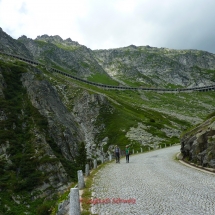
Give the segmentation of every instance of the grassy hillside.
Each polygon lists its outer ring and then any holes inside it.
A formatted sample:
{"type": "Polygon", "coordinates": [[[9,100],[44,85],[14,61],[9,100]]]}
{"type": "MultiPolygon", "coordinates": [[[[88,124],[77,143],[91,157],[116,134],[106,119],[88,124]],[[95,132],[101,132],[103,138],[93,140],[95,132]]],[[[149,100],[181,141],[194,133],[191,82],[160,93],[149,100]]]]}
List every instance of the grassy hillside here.
{"type": "MultiPolygon", "coordinates": [[[[147,126],[151,126],[147,130],[154,135],[154,131],[158,130],[163,127],[167,127],[177,129],[181,131],[194,124],[201,122],[207,114],[209,114],[214,111],[215,102],[214,97],[214,92],[173,93],[162,93],[138,91],[126,90],[106,90],[92,86],[69,79],[65,82],[65,78],[59,74],[55,74],[54,77],[58,82],[69,83],[74,83],[82,90],[86,90],[104,95],[111,101],[114,108],[114,112],[108,112],[108,107],[103,107],[99,119],[97,123],[105,122],[106,127],[103,133],[98,136],[98,140],[101,140],[105,135],[109,133],[110,139],[110,145],[115,143],[125,145],[131,140],[125,138],[125,134],[129,129],[131,127],[137,127],[138,122],[140,122],[147,126]]],[[[68,94],[75,89],[70,85],[67,89],[68,94]]],[[[165,134],[158,134],[161,138],[165,134]]],[[[168,143],[169,138],[165,137],[168,143]]]]}
{"type": "MultiPolygon", "coordinates": [[[[105,129],[97,137],[97,143],[102,140],[105,136],[109,137],[108,145],[117,144],[123,147],[127,144],[133,142],[135,149],[139,149],[141,141],[132,140],[126,137],[126,134],[131,127],[137,128],[139,122],[147,126],[146,131],[152,135],[164,139],[163,143],[171,144],[179,141],[178,137],[167,137],[165,133],[159,130],[167,128],[179,130],[180,132],[193,124],[200,122],[206,115],[213,111],[213,106],[215,105],[214,98],[214,92],[210,92],[204,93],[205,92],[185,93],[166,93],[162,94],[154,92],[149,92],[125,90],[106,90],[93,86],[88,85],[68,78],[66,78],[58,74],[53,74],[52,78],[56,80],[54,84],[58,85],[61,84],[67,84],[67,89],[66,93],[70,100],[68,106],[72,107],[72,104],[75,97],[71,97],[72,92],[79,90],[77,96],[79,96],[86,90],[92,93],[99,93],[106,97],[110,100],[111,106],[107,107],[105,106],[101,108],[100,115],[95,123],[98,126],[105,123],[105,129]]],[[[145,137],[143,135],[142,140],[144,141],[145,137]]],[[[151,143],[153,145],[153,137],[151,143]]]]}

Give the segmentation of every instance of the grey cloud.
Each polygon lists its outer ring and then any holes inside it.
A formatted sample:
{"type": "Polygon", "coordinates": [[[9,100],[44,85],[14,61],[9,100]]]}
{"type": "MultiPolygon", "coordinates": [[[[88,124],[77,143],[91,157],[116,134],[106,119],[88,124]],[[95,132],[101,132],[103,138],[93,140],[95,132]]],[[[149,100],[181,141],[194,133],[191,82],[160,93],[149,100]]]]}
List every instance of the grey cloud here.
{"type": "Polygon", "coordinates": [[[20,13],[27,14],[27,12],[26,3],[24,2],[22,2],[22,4],[19,10],[20,13]]]}
{"type": "Polygon", "coordinates": [[[165,27],[164,29],[160,29],[161,37],[158,43],[170,48],[185,49],[195,49],[204,50],[215,53],[214,39],[215,33],[215,27],[214,25],[215,15],[212,8],[215,8],[215,2],[211,1],[207,1],[208,4],[201,2],[196,1],[195,3],[187,5],[187,7],[178,6],[174,17],[169,17],[175,22],[167,21],[162,23],[165,27]]]}
{"type": "Polygon", "coordinates": [[[215,15],[214,11],[215,5],[215,1],[211,0],[205,1],[188,0],[172,1],[165,0],[163,1],[151,1],[153,4],[149,2],[141,2],[133,13],[124,14],[119,12],[114,9],[113,4],[103,3],[102,2],[91,7],[89,15],[86,19],[80,19],[78,23],[79,29],[84,36],[85,44],[91,48],[103,48],[105,44],[109,44],[113,47],[118,47],[127,46],[131,44],[138,45],[146,45],[179,49],[200,49],[215,53],[214,38],[215,40],[215,24],[214,26],[215,15]]]}

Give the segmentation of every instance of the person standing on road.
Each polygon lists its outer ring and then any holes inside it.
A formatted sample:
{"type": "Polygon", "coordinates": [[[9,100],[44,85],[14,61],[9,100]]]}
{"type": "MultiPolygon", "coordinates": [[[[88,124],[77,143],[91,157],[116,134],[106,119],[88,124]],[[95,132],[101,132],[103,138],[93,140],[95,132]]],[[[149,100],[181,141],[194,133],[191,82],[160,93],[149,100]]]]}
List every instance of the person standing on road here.
{"type": "Polygon", "coordinates": [[[126,163],[129,163],[129,160],[130,150],[128,145],[126,145],[125,153],[126,155],[126,163]]]}
{"type": "Polygon", "coordinates": [[[115,149],[116,163],[120,163],[120,150],[118,146],[116,145],[115,149]]]}

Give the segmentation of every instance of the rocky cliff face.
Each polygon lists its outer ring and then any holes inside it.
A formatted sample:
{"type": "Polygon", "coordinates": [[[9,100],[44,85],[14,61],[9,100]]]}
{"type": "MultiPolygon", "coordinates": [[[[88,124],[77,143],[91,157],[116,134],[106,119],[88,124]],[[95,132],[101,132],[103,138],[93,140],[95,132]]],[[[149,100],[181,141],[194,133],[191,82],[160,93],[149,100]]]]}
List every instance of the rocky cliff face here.
{"type": "Polygon", "coordinates": [[[0,102],[0,119],[1,123],[0,130],[0,161],[2,180],[0,180],[0,190],[5,191],[17,192],[25,188],[32,192],[32,198],[36,199],[40,197],[52,196],[57,191],[64,190],[71,179],[71,174],[68,173],[67,168],[62,161],[65,160],[73,161],[77,155],[77,145],[82,141],[81,132],[74,125],[75,122],[61,102],[57,94],[47,81],[38,79],[40,71],[33,67],[27,67],[27,69],[17,66],[9,64],[4,64],[0,60],[0,71],[1,83],[0,88],[3,93],[0,102]],[[76,132],[76,136],[70,132],[76,132]],[[66,134],[70,136],[65,138],[66,134]],[[64,111],[62,115],[60,111],[64,111]],[[4,180],[7,179],[8,183],[4,180]],[[36,192],[38,189],[39,193],[36,192]]]}
{"type": "MultiPolygon", "coordinates": [[[[57,193],[64,191],[68,186],[76,177],[77,171],[80,167],[76,160],[87,159],[80,156],[80,147],[83,142],[86,147],[88,159],[100,159],[105,155],[96,144],[96,136],[103,128],[95,124],[100,112],[100,105],[109,105],[107,100],[104,96],[90,93],[86,90],[75,96],[75,92],[73,87],[68,91],[64,89],[70,86],[63,85],[56,80],[44,74],[36,67],[20,64],[16,65],[16,61],[7,62],[7,57],[0,59],[0,160],[0,190],[3,195],[11,195],[6,193],[12,193],[15,199],[19,198],[18,205],[27,201],[24,195],[19,193],[27,190],[30,194],[31,203],[42,198],[50,199],[57,193]],[[72,96],[74,96],[72,103],[73,109],[67,99],[72,96]]],[[[8,205],[7,199],[4,204],[8,205]]]]}
{"type": "Polygon", "coordinates": [[[23,86],[27,89],[28,94],[33,106],[37,108],[42,115],[48,120],[49,127],[49,131],[56,144],[59,146],[64,157],[71,161],[75,159],[77,153],[78,143],[84,141],[84,136],[76,120],[73,115],[69,112],[62,102],[58,95],[58,94],[48,81],[45,80],[42,74],[39,70],[35,69],[33,71],[23,74],[22,79],[23,86]]]}
{"type": "Polygon", "coordinates": [[[97,140],[96,138],[99,133],[103,131],[105,125],[102,121],[97,122],[98,117],[99,119],[101,108],[103,106],[111,108],[109,109],[113,109],[113,108],[110,103],[106,97],[100,94],[89,94],[89,92],[85,91],[84,91],[80,97],[76,98],[75,102],[74,103],[73,111],[78,122],[81,126],[82,130],[84,131],[88,158],[92,158],[96,156],[98,159],[102,160],[101,156],[102,157],[108,156],[107,155],[107,154],[102,152],[103,151],[102,147],[107,144],[108,137],[103,137],[105,138],[101,140],[97,140]]]}
{"type": "Polygon", "coordinates": [[[184,157],[185,158],[186,158],[190,161],[196,163],[205,167],[210,167],[215,168],[215,117],[212,117],[194,129],[184,135],[181,140],[181,151],[184,157]]]}
{"type": "Polygon", "coordinates": [[[23,43],[19,42],[8,35],[0,28],[0,51],[6,52],[10,54],[20,55],[30,59],[33,59],[33,57],[29,51],[25,46],[23,43]]]}
{"type": "Polygon", "coordinates": [[[82,132],[82,136],[86,146],[87,152],[87,157],[90,159],[94,159],[96,156],[99,161],[102,155],[104,158],[106,155],[99,146],[107,145],[107,137],[105,136],[101,138],[96,137],[104,130],[105,126],[101,112],[104,106],[109,110],[113,110],[114,108],[111,103],[107,96],[103,94],[90,91],[85,88],[81,88],[75,84],[71,84],[71,82],[63,81],[58,80],[55,76],[55,78],[49,78],[53,87],[54,87],[60,96],[63,103],[67,109],[76,121],[77,125],[82,132]]]}

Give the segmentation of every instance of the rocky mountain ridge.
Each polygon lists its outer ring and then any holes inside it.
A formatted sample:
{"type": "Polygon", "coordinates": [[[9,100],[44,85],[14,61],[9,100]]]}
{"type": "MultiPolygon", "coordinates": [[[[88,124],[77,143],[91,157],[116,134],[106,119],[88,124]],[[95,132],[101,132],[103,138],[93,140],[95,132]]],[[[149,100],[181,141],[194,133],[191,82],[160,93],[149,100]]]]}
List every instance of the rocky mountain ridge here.
{"type": "Polygon", "coordinates": [[[165,87],[174,86],[182,87],[203,86],[214,84],[215,78],[214,80],[215,60],[215,55],[207,52],[192,50],[174,50],[163,48],[158,48],[147,46],[143,46],[137,47],[132,45],[128,47],[108,50],[98,50],[94,51],[95,57],[104,69],[111,77],[115,77],[116,79],[125,80],[125,82],[147,86],[165,87]]]}
{"type": "Polygon", "coordinates": [[[163,87],[172,88],[203,86],[211,85],[215,83],[215,78],[214,74],[215,68],[215,55],[204,51],[194,50],[176,50],[165,48],[159,48],[147,46],[138,46],[131,45],[127,47],[107,50],[92,50],[83,45],[81,45],[77,42],[73,41],[69,38],[64,40],[58,35],[53,36],[43,35],[33,40],[24,36],[20,37],[17,41],[21,42],[25,47],[19,54],[25,53],[27,48],[30,57],[33,56],[33,58],[49,65],[66,70],[75,75],[82,78],[89,79],[93,76],[98,75],[114,79],[120,84],[132,86],[163,87]]]}
{"type": "Polygon", "coordinates": [[[76,42],[74,42],[70,39],[64,40],[58,36],[52,36],[42,35],[33,40],[24,36],[17,39],[25,45],[25,46],[34,57],[35,60],[40,61],[45,64],[50,65],[57,68],[62,68],[63,70],[67,70],[73,74],[79,77],[85,78],[97,72],[102,74],[106,72],[102,68],[92,56],[92,51],[86,47],[82,45],[80,45],[76,42]]]}
{"type": "MultiPolygon", "coordinates": [[[[84,47],[84,46],[79,44],[78,42],[70,40],[72,39],[70,38],[69,38],[65,40],[63,40],[60,36],[56,35],[56,36],[40,35],[42,36],[37,36],[37,38],[35,40],[41,41],[48,42],[55,44],[59,44],[59,43],[63,45],[72,47],[76,48],[80,47],[84,47]]],[[[19,38],[20,39],[23,37],[19,38]]]]}

